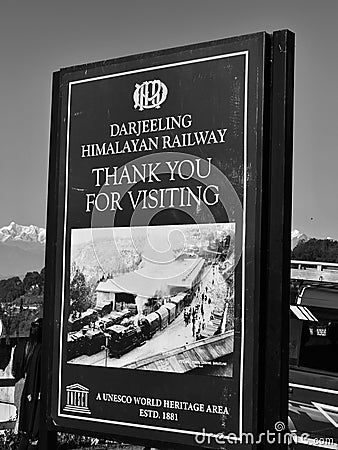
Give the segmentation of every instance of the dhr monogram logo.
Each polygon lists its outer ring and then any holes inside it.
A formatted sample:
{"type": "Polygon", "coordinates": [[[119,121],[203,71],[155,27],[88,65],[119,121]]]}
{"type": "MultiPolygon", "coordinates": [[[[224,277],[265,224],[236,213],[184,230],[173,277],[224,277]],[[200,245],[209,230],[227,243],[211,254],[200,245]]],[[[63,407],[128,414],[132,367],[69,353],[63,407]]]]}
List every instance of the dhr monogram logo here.
{"type": "Polygon", "coordinates": [[[134,100],[134,108],[141,111],[145,109],[150,109],[154,108],[159,109],[161,104],[166,100],[168,92],[168,88],[162,81],[158,80],[152,80],[150,81],[146,81],[141,84],[136,84],[134,94],[133,96],[134,100]]]}

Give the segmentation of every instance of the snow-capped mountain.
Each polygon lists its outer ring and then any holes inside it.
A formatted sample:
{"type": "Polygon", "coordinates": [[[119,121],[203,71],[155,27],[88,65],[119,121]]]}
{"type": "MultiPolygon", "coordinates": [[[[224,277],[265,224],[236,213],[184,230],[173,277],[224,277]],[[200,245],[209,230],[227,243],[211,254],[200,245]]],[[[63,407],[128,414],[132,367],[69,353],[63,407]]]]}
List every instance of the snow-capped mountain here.
{"type": "Polygon", "coordinates": [[[1,278],[8,278],[12,276],[18,276],[22,279],[28,271],[41,271],[45,263],[44,259],[46,234],[45,229],[33,225],[27,226],[19,225],[11,221],[10,225],[0,228],[0,270],[1,278]]]}
{"type": "MultiPolygon", "coordinates": [[[[26,226],[17,224],[12,222],[7,226],[0,228],[0,279],[15,275],[24,276],[27,271],[41,270],[44,265],[44,256],[46,236],[46,229],[33,225],[26,226]]],[[[291,232],[291,246],[292,250],[301,240],[307,241],[309,238],[303,233],[296,229],[291,232]]]]}
{"type": "Polygon", "coordinates": [[[292,250],[297,246],[300,241],[305,241],[309,240],[308,236],[296,229],[291,232],[291,248],[292,250]]]}
{"type": "Polygon", "coordinates": [[[46,230],[37,226],[33,225],[26,226],[17,224],[14,222],[12,222],[7,226],[0,228],[0,242],[17,241],[34,242],[39,243],[44,245],[46,238],[46,230]]]}

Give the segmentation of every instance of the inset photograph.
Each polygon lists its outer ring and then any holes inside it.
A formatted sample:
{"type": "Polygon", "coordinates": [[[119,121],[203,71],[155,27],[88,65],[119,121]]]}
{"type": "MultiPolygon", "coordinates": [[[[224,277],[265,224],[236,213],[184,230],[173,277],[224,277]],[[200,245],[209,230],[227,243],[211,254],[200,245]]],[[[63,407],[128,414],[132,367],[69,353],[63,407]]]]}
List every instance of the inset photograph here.
{"type": "Polygon", "coordinates": [[[181,373],[190,373],[232,377],[233,373],[235,231],[235,223],[215,223],[211,224],[152,226],[144,227],[88,229],[73,229],[71,239],[71,270],[67,343],[67,361],[71,364],[89,365],[181,373]]]}

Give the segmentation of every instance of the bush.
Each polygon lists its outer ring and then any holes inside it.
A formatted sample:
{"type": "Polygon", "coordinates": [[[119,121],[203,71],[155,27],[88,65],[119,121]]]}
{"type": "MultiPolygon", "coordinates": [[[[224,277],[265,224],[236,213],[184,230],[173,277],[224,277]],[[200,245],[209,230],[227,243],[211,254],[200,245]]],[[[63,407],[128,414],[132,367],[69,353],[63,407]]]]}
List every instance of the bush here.
{"type": "MultiPolygon", "coordinates": [[[[103,450],[118,446],[116,442],[93,438],[77,435],[62,433],[58,433],[58,439],[57,448],[61,450],[82,449],[82,450],[89,449],[103,450]]],[[[21,433],[17,434],[14,434],[13,430],[3,430],[3,434],[0,434],[0,450],[17,450],[19,446],[22,435],[21,433]]]]}
{"type": "Polygon", "coordinates": [[[18,449],[21,438],[21,434],[14,434],[13,430],[4,430],[2,435],[1,433],[0,438],[0,450],[16,450],[18,449]]]}

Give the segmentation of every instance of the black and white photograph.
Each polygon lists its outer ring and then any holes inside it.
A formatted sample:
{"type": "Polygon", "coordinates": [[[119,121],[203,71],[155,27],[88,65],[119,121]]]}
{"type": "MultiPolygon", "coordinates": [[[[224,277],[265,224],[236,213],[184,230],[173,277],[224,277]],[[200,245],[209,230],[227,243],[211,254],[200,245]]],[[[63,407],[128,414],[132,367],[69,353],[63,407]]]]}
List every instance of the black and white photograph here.
{"type": "Polygon", "coordinates": [[[0,16],[0,157],[0,450],[163,450],[269,448],[284,450],[338,449],[338,211],[337,205],[338,177],[337,0],[310,1],[306,0],[212,0],[141,0],[59,0],[1,1],[0,16]]]}
{"type": "Polygon", "coordinates": [[[67,344],[67,358],[70,364],[78,364],[185,373],[213,364],[219,366],[216,374],[231,377],[234,323],[234,301],[235,223],[217,224],[100,229],[76,229],[72,231],[70,295],[67,344]]]}

